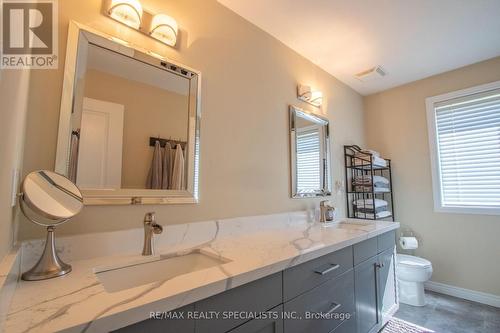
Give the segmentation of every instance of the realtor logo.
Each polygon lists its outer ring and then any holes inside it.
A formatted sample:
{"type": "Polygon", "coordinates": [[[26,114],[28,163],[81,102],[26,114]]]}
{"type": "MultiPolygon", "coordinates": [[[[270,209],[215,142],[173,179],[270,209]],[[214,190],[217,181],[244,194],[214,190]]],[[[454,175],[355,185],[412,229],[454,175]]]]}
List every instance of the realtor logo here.
{"type": "Polygon", "coordinates": [[[2,0],[2,25],[1,23],[2,33],[1,68],[19,69],[24,68],[47,69],[55,69],[58,65],[58,49],[57,0],[2,0]]]}

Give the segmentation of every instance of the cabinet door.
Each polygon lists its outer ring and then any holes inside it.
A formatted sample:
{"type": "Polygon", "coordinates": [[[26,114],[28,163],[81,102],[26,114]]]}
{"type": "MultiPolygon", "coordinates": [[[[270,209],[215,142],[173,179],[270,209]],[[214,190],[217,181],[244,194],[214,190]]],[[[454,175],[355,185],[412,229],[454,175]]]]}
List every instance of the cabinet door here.
{"type": "Polygon", "coordinates": [[[378,307],[379,321],[383,325],[387,320],[397,309],[396,289],[395,268],[394,248],[385,251],[378,255],[378,259],[379,267],[377,271],[378,289],[377,293],[378,299],[378,307]]]}
{"type": "Polygon", "coordinates": [[[355,278],[355,297],[356,307],[357,329],[357,333],[363,333],[374,332],[378,329],[379,318],[377,312],[377,266],[378,256],[375,255],[354,268],[355,278]]]}
{"type": "Polygon", "coordinates": [[[112,332],[123,333],[140,333],[144,332],[153,333],[194,333],[195,329],[194,320],[187,319],[187,313],[194,311],[194,305],[188,305],[188,306],[169,312],[164,319],[150,319],[130,325],[112,332]]]}
{"type": "Polygon", "coordinates": [[[227,333],[283,333],[283,318],[282,320],[283,306],[279,306],[274,308],[268,312],[270,318],[266,319],[255,319],[248,322],[232,330],[227,333]]]}

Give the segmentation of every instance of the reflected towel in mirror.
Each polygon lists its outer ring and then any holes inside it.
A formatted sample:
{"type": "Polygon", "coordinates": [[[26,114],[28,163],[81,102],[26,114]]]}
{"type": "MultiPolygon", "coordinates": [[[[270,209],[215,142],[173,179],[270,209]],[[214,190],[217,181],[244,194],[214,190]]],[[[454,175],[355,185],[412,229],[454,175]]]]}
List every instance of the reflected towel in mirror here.
{"type": "Polygon", "coordinates": [[[170,188],[170,183],[172,178],[173,162],[174,156],[174,152],[169,142],[167,142],[164,149],[163,154],[162,176],[162,189],[166,189],[165,190],[170,188]]]}
{"type": "Polygon", "coordinates": [[[162,189],[162,159],[161,146],[159,141],[156,140],[151,165],[146,182],[146,189],[162,189]]]}
{"type": "Polygon", "coordinates": [[[172,176],[171,189],[176,190],[180,190],[185,188],[184,171],[184,157],[182,148],[180,144],[176,144],[175,157],[173,163],[173,171],[172,176]]]}

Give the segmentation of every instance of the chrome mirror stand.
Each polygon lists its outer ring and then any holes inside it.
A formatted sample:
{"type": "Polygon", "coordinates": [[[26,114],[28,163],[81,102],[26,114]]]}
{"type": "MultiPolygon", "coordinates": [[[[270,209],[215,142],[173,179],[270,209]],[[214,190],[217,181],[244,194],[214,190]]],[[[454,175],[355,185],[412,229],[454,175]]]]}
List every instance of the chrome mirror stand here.
{"type": "Polygon", "coordinates": [[[72,269],[71,265],[64,263],[59,257],[56,252],[55,243],[55,226],[47,226],[47,236],[43,253],[37,263],[28,271],[22,274],[22,279],[28,281],[34,281],[52,278],[64,275],[70,272],[72,269]]]}
{"type": "Polygon", "coordinates": [[[19,206],[21,211],[27,219],[35,224],[46,227],[47,233],[45,244],[41,256],[35,265],[29,270],[21,275],[22,279],[28,281],[35,281],[48,279],[62,276],[71,272],[72,267],[61,260],[57,255],[55,243],[55,232],[56,226],[65,223],[78,214],[83,209],[83,198],[80,191],[76,185],[65,177],[51,171],[43,170],[30,173],[24,180],[22,186],[22,191],[19,196],[19,206]]]}

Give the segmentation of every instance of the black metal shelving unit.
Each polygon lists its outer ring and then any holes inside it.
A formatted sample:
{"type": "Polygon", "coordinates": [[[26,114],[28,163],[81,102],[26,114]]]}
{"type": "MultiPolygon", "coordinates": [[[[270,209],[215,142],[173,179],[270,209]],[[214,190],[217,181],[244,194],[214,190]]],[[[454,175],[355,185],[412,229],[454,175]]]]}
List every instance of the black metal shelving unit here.
{"type": "Polygon", "coordinates": [[[391,159],[385,159],[387,166],[383,167],[374,165],[373,161],[373,157],[370,153],[364,152],[358,145],[344,145],[345,165],[345,181],[347,200],[346,199],[347,209],[347,217],[354,218],[372,220],[390,220],[394,221],[394,199],[392,182],[391,159]],[[381,217],[377,218],[376,210],[375,199],[381,199],[387,201],[390,208],[391,216],[381,217]],[[387,191],[375,191],[373,176],[383,176],[389,180],[389,187],[387,191]],[[365,206],[359,207],[353,203],[358,200],[372,200],[373,213],[368,213],[365,206]],[[371,179],[370,185],[353,185],[354,177],[369,176],[371,179]],[[361,187],[364,191],[355,191],[361,187]]]}

